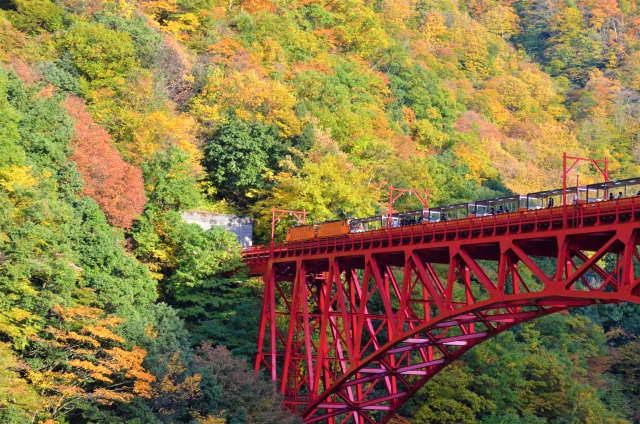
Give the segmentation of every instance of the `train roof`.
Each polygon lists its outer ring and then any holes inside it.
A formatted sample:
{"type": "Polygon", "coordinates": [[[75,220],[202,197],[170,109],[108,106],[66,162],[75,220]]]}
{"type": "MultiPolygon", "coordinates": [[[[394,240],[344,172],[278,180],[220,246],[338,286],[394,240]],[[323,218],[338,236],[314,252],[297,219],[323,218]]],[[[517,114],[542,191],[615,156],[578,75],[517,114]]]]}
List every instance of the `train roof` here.
{"type": "Polygon", "coordinates": [[[345,221],[346,220],[347,221],[350,219],[338,219],[336,220],[327,221],[317,222],[313,222],[301,225],[294,225],[291,227],[289,228],[297,227],[301,227],[313,225],[327,224],[330,223],[345,221]]]}
{"type": "Polygon", "coordinates": [[[607,189],[609,188],[625,186],[630,184],[635,185],[640,185],[640,178],[636,177],[636,178],[621,180],[610,181],[608,182],[596,183],[587,185],[587,188],[598,189],[607,189]]]}
{"type": "MultiPolygon", "coordinates": [[[[550,196],[561,195],[563,191],[563,189],[551,189],[553,190],[548,190],[537,192],[532,193],[528,193],[525,197],[546,197],[550,196]]],[[[575,187],[570,187],[572,188],[567,188],[567,193],[571,190],[575,191],[575,187]]]]}

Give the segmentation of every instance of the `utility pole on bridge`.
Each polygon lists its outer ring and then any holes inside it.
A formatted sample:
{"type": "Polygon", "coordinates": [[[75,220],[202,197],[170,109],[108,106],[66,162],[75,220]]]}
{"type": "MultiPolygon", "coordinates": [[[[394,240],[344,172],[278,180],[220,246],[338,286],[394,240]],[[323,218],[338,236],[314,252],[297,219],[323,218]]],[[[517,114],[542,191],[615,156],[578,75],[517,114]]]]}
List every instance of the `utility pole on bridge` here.
{"type": "Polygon", "coordinates": [[[402,195],[406,194],[410,195],[414,194],[425,209],[428,209],[428,189],[422,190],[395,188],[390,184],[389,208],[387,225],[390,243],[392,238],[393,218],[393,205],[402,195]]]}
{"type": "MultiPolygon", "coordinates": [[[[563,152],[563,197],[562,201],[563,205],[563,224],[564,228],[567,228],[568,213],[567,212],[567,174],[581,161],[593,164],[604,178],[605,182],[609,182],[608,171],[608,157],[601,159],[584,158],[580,157],[567,156],[566,152],[563,152]],[[574,162],[567,169],[567,160],[573,160],[574,162]],[[604,171],[600,166],[600,164],[604,164],[604,171]]],[[[579,196],[578,180],[577,179],[576,192],[576,196],[579,196]]]]}

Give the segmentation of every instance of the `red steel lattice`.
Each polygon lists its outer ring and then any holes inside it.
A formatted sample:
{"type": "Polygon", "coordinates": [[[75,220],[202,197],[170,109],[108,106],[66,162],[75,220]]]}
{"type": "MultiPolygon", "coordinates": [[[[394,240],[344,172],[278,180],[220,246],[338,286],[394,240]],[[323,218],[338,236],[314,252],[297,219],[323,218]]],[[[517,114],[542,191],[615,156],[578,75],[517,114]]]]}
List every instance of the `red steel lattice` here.
{"type": "Polygon", "coordinates": [[[286,407],[303,417],[305,423],[321,422],[384,423],[432,376],[476,345],[521,322],[566,309],[602,303],[640,302],[638,241],[640,197],[568,207],[567,216],[560,207],[396,228],[390,237],[386,229],[331,238],[248,248],[243,252],[252,274],[262,277],[265,285],[255,371],[266,370],[282,391],[286,407]]]}

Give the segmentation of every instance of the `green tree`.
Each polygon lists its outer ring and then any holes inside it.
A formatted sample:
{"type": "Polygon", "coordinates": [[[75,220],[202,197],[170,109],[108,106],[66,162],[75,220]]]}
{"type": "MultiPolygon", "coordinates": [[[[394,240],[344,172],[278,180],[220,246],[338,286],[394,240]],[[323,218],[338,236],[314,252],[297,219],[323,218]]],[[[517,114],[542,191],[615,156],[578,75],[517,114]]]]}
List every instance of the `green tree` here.
{"type": "MultiPolygon", "coordinates": [[[[265,198],[256,203],[253,209],[254,213],[262,218],[256,231],[265,241],[271,229],[266,225],[270,223],[271,207],[293,210],[306,210],[310,221],[319,222],[350,217],[372,216],[375,212],[380,194],[378,181],[375,181],[370,169],[362,169],[349,162],[345,153],[341,152],[336,143],[325,133],[316,131],[316,146],[303,156],[303,165],[299,168],[291,161],[286,161],[287,168],[273,177],[276,186],[263,194],[265,198]]],[[[286,224],[284,220],[279,227],[280,232],[286,224]]]]}
{"type": "Polygon", "coordinates": [[[17,28],[28,33],[54,32],[63,28],[63,20],[65,16],[64,10],[49,0],[15,0],[14,3],[17,10],[8,12],[8,17],[17,28]]]}
{"type": "Polygon", "coordinates": [[[261,376],[248,369],[247,363],[241,359],[233,358],[228,350],[222,347],[214,347],[209,343],[203,343],[197,350],[196,365],[205,379],[214,378],[222,390],[222,394],[217,396],[210,392],[203,396],[200,408],[207,413],[212,412],[223,412],[229,423],[266,424],[298,424],[301,420],[283,409],[271,382],[264,381],[261,376]]]}
{"type": "Polygon", "coordinates": [[[60,39],[61,48],[69,52],[82,76],[99,85],[112,85],[116,82],[122,82],[124,78],[136,63],[134,45],[129,34],[109,29],[104,24],[84,22],[78,22],[60,39]]]}
{"type": "Polygon", "coordinates": [[[291,145],[289,141],[280,137],[276,128],[259,123],[248,123],[237,119],[233,119],[227,124],[222,125],[215,135],[209,138],[204,148],[205,159],[204,163],[212,183],[218,188],[220,197],[232,199],[243,206],[249,201],[248,196],[252,189],[265,189],[271,185],[267,175],[280,169],[280,161],[284,159],[291,145]]]}
{"type": "Polygon", "coordinates": [[[189,155],[175,146],[169,146],[168,148],[159,150],[153,156],[150,161],[143,163],[142,168],[147,198],[147,209],[159,212],[188,210],[197,206],[201,200],[201,195],[198,190],[189,155]]]}
{"type": "Polygon", "coordinates": [[[180,316],[186,320],[190,328],[196,327],[204,321],[214,319],[220,319],[244,301],[249,290],[241,283],[243,279],[242,275],[224,276],[225,273],[241,271],[243,264],[236,236],[220,227],[214,227],[208,231],[204,231],[195,224],[185,224],[172,229],[171,237],[176,245],[177,268],[168,279],[165,295],[169,302],[180,311],[180,316]]]}
{"type": "Polygon", "coordinates": [[[11,75],[6,72],[0,71],[0,166],[4,168],[10,165],[24,165],[26,157],[24,150],[18,147],[17,143],[20,139],[19,125],[22,115],[14,105],[9,101],[8,94],[16,75],[11,75]]]}
{"type": "Polygon", "coordinates": [[[74,218],[63,227],[68,233],[68,242],[72,244],[77,255],[77,265],[83,268],[82,284],[96,290],[98,306],[109,312],[114,312],[122,307],[132,305],[143,307],[157,299],[156,282],[151,278],[147,266],[141,264],[131,255],[126,253],[122,247],[123,235],[120,231],[110,227],[98,205],[91,198],[83,197],[74,204],[74,218]]]}
{"type": "Polygon", "coordinates": [[[125,33],[130,36],[135,50],[135,56],[143,67],[150,67],[156,64],[163,47],[162,42],[162,37],[148,25],[142,16],[126,19],[120,16],[112,14],[96,15],[96,20],[107,27],[107,28],[120,33],[125,33]]]}
{"type": "MultiPolygon", "coordinates": [[[[0,145],[13,151],[9,161],[0,164],[0,304],[0,336],[4,340],[2,359],[9,361],[4,351],[10,340],[14,357],[20,358],[20,377],[26,382],[27,378],[46,395],[33,411],[26,405],[32,400],[30,392],[24,392],[24,401],[2,411],[3,419],[27,411],[34,420],[65,412],[66,399],[73,399],[72,404],[81,409],[96,400],[94,389],[99,390],[98,384],[87,379],[86,369],[94,358],[83,359],[88,353],[78,345],[68,344],[72,334],[60,329],[57,311],[71,311],[75,307],[88,312],[92,320],[103,318],[106,310],[118,314],[131,309],[143,309],[156,299],[156,283],[151,279],[147,268],[125,252],[123,232],[109,226],[102,212],[94,201],[78,194],[81,184],[72,164],[67,164],[71,132],[65,132],[66,115],[60,110],[60,97],[40,98],[37,86],[25,87],[5,73],[0,73],[0,119],[7,123],[0,137],[0,145]],[[25,124],[16,131],[15,124],[21,119],[25,124]],[[55,405],[55,399],[63,399],[62,405],[55,405]],[[63,372],[73,369],[74,375],[63,372]]],[[[120,373],[122,361],[134,360],[139,368],[143,353],[135,349],[116,358],[120,373]]],[[[7,373],[7,388],[19,391],[24,388],[7,373]]],[[[103,353],[118,356],[121,352],[109,345],[103,353]]],[[[120,337],[109,333],[103,340],[122,341],[120,337]]],[[[127,401],[131,396],[114,395],[113,400],[127,401]]],[[[96,327],[89,326],[99,334],[101,323],[96,327]]],[[[88,341],[80,336],[81,344],[88,341]]]]}
{"type": "Polygon", "coordinates": [[[474,377],[470,372],[469,368],[460,363],[448,366],[447,372],[436,375],[421,391],[418,395],[423,398],[423,405],[416,414],[413,421],[417,424],[462,422],[469,423],[477,422],[476,416],[485,411],[491,410],[495,407],[492,402],[470,390],[469,386],[474,377]]]}
{"type": "Polygon", "coordinates": [[[16,140],[24,151],[29,157],[29,164],[35,166],[38,171],[54,171],[64,166],[71,151],[71,140],[73,133],[73,125],[68,115],[60,103],[61,98],[57,96],[42,99],[37,97],[33,92],[27,92],[21,84],[15,74],[9,73],[6,77],[10,103],[20,114],[20,124],[18,128],[20,138],[16,140]]]}

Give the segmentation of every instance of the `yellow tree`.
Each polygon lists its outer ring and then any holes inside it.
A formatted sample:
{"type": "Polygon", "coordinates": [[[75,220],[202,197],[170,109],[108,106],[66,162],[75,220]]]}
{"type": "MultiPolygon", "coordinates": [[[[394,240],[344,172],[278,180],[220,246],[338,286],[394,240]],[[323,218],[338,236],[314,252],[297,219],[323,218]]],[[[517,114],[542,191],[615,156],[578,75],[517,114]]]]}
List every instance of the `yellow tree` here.
{"type": "Polygon", "coordinates": [[[336,142],[325,132],[316,130],[316,143],[313,149],[303,157],[302,167],[296,167],[292,161],[288,161],[286,170],[272,177],[276,186],[268,192],[265,199],[256,203],[254,210],[257,215],[261,216],[259,232],[269,231],[271,207],[299,210],[305,209],[310,221],[323,221],[351,216],[370,216],[374,214],[380,197],[380,183],[376,181],[371,170],[364,167],[356,167],[348,161],[346,154],[340,151],[336,142]]]}
{"type": "Polygon", "coordinates": [[[512,122],[512,117],[511,113],[500,101],[500,94],[496,91],[492,89],[484,89],[479,91],[470,99],[469,104],[470,108],[482,114],[499,128],[500,128],[512,122]]]}
{"type": "Polygon", "coordinates": [[[269,0],[244,0],[242,3],[242,8],[246,11],[251,13],[265,11],[273,11],[275,8],[273,3],[269,0]]]}
{"type": "Polygon", "coordinates": [[[301,123],[293,109],[296,103],[296,98],[285,85],[279,82],[263,78],[254,70],[250,70],[243,72],[233,71],[227,76],[220,70],[216,70],[211,76],[201,95],[193,103],[193,111],[200,121],[206,125],[213,127],[225,122],[231,114],[244,121],[261,123],[278,127],[282,136],[286,137],[301,134],[301,123]]]}
{"type": "Polygon", "coordinates": [[[493,90],[499,94],[498,99],[502,105],[508,109],[516,115],[525,115],[534,108],[538,106],[530,94],[529,88],[527,84],[516,78],[508,75],[504,75],[491,79],[486,85],[486,90],[493,90]]]}
{"type": "Polygon", "coordinates": [[[178,350],[167,363],[167,372],[160,382],[159,380],[153,393],[152,404],[155,410],[160,414],[169,418],[183,405],[189,405],[194,403],[201,397],[200,383],[203,377],[199,374],[187,375],[187,369],[180,358],[180,353],[178,350]]]}
{"type": "Polygon", "coordinates": [[[511,7],[501,5],[497,5],[492,8],[483,15],[481,21],[491,34],[492,33],[498,35],[504,39],[508,39],[513,35],[518,33],[519,27],[519,17],[513,10],[511,7]]]}
{"type": "Polygon", "coordinates": [[[198,126],[195,118],[186,113],[175,113],[167,109],[156,111],[145,114],[130,110],[121,110],[121,119],[126,120],[126,124],[131,133],[125,140],[124,145],[127,151],[128,159],[132,162],[138,164],[150,159],[156,151],[173,145],[188,153],[194,170],[198,172],[202,153],[198,146],[197,134],[198,126]]]}
{"type": "Polygon", "coordinates": [[[184,41],[188,40],[191,34],[195,32],[199,28],[200,24],[198,17],[193,13],[180,13],[180,6],[178,0],[149,0],[140,2],[140,6],[145,13],[167,31],[176,37],[179,41],[184,41]]]}
{"type": "Polygon", "coordinates": [[[366,60],[375,60],[389,46],[389,38],[384,29],[376,13],[370,8],[364,5],[363,0],[343,0],[337,1],[333,0],[329,2],[328,7],[335,16],[337,23],[335,30],[335,34],[339,43],[344,50],[356,52],[362,58],[366,60]]]}
{"type": "Polygon", "coordinates": [[[459,44],[458,52],[459,52],[464,69],[472,75],[483,79],[489,75],[490,71],[488,39],[490,34],[483,26],[473,21],[469,16],[457,16],[454,24],[451,30],[452,36],[452,40],[459,44]]]}
{"type": "Polygon", "coordinates": [[[129,402],[136,396],[150,398],[152,393],[151,384],[156,378],[146,371],[142,364],[146,356],[145,350],[135,346],[129,350],[123,349],[124,339],[113,331],[124,319],[104,316],[101,310],[85,306],[67,307],[56,305],[51,309],[57,320],[57,325],[47,327],[42,337],[34,337],[34,341],[44,349],[49,349],[58,359],[30,369],[26,373],[28,379],[36,390],[47,398],[47,410],[54,418],[71,409],[80,402],[90,402],[109,406],[115,402],[129,402]]]}
{"type": "Polygon", "coordinates": [[[42,411],[43,400],[29,384],[21,377],[20,372],[26,368],[25,364],[17,358],[10,345],[6,343],[0,343],[0,404],[4,407],[10,405],[21,413],[25,419],[25,422],[31,422],[36,414],[42,411]]]}
{"type": "Polygon", "coordinates": [[[422,24],[419,29],[425,40],[429,43],[433,43],[446,35],[448,29],[444,15],[439,11],[433,10],[425,13],[422,18],[422,24]]]}
{"type": "Polygon", "coordinates": [[[413,8],[416,2],[415,0],[383,0],[383,15],[389,20],[397,24],[397,25],[404,26],[407,19],[411,16],[413,12],[413,8]]]}

